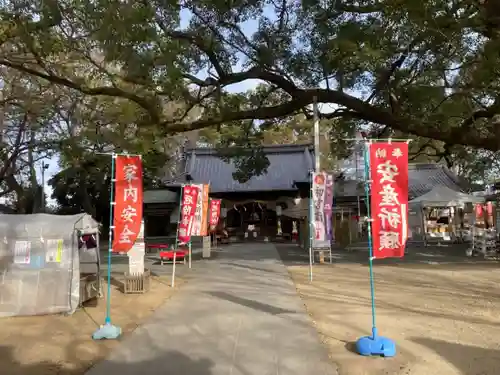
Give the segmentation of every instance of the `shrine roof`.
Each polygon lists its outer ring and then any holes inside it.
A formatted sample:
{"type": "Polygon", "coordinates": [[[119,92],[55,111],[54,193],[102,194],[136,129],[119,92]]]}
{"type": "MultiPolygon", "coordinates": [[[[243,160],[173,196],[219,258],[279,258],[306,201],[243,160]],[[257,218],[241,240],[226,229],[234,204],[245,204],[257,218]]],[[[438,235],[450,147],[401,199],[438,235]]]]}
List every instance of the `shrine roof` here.
{"type": "Polygon", "coordinates": [[[264,146],[263,150],[270,163],[267,169],[267,173],[253,177],[245,183],[240,183],[232,178],[236,168],[233,162],[227,162],[219,157],[217,150],[210,148],[198,148],[185,150],[185,170],[186,182],[199,183],[209,183],[211,192],[215,193],[230,192],[286,191],[291,190],[297,190],[296,182],[308,181],[309,171],[314,167],[314,154],[312,144],[306,144],[278,145],[264,146]]]}
{"type": "MultiPolygon", "coordinates": [[[[437,186],[445,186],[456,191],[463,191],[467,189],[466,184],[456,175],[449,169],[445,165],[433,163],[411,163],[408,168],[409,186],[409,200],[418,197],[430,191],[437,186]]],[[[339,182],[335,188],[335,195],[339,197],[344,197],[360,195],[364,194],[363,186],[358,181],[352,180],[348,180],[339,182]]]]}
{"type": "Polygon", "coordinates": [[[445,186],[456,191],[464,191],[467,187],[465,183],[455,174],[448,168],[445,165],[433,163],[418,163],[409,165],[409,193],[410,199],[418,197],[430,191],[437,186],[445,186]]]}
{"type": "MultiPolygon", "coordinates": [[[[297,190],[297,183],[309,184],[310,178],[309,172],[314,168],[314,154],[313,145],[308,144],[293,144],[264,146],[263,150],[270,162],[267,173],[253,177],[245,183],[240,183],[232,178],[236,168],[233,162],[227,162],[219,157],[217,150],[213,148],[197,148],[187,149],[184,154],[184,171],[174,184],[169,182],[169,186],[179,186],[184,183],[209,183],[211,193],[243,193],[271,191],[292,191],[297,190]]],[[[460,178],[444,165],[435,163],[410,163],[409,168],[409,198],[412,199],[428,192],[437,186],[445,186],[456,191],[466,191],[468,187],[460,178]]],[[[335,197],[346,197],[364,194],[362,186],[357,180],[344,180],[335,184],[335,197]]]]}

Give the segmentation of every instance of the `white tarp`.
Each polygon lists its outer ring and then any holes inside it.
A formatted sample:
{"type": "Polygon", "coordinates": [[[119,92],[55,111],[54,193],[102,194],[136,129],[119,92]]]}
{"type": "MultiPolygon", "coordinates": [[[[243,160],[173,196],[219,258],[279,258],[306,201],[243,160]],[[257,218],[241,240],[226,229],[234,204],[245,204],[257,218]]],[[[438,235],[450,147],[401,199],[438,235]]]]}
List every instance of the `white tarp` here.
{"type": "MultiPolygon", "coordinates": [[[[80,263],[83,257],[78,245],[79,241],[78,231],[98,234],[99,225],[90,215],[83,214],[73,215],[52,215],[46,214],[16,215],[0,214],[0,317],[28,315],[42,315],[56,313],[74,313],[80,301],[80,263]]],[[[91,261],[97,263],[97,254],[91,261]]]]}
{"type": "Polygon", "coordinates": [[[421,196],[414,199],[409,202],[410,205],[415,205],[417,204],[423,207],[449,207],[462,206],[468,203],[484,203],[484,198],[455,191],[445,186],[437,186],[429,192],[421,196]]]}

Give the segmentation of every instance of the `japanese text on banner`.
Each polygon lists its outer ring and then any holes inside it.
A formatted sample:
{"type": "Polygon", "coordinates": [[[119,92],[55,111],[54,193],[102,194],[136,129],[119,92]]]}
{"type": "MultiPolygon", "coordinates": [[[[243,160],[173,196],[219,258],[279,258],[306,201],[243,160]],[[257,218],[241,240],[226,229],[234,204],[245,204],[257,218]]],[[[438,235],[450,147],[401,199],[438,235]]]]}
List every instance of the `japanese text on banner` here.
{"type": "Polygon", "coordinates": [[[183,185],[181,208],[180,217],[180,221],[178,225],[178,238],[179,244],[185,244],[189,242],[191,238],[193,224],[195,217],[198,197],[201,193],[199,187],[195,185],[183,185]]]}
{"type": "Polygon", "coordinates": [[[210,230],[211,232],[215,231],[216,228],[219,221],[220,216],[221,200],[219,199],[211,199],[210,201],[209,218],[209,222],[210,230]]]}
{"type": "Polygon", "coordinates": [[[330,240],[334,240],[332,224],[333,202],[333,189],[334,179],[332,174],[326,174],[325,198],[324,211],[325,223],[326,239],[332,241],[330,240]]]}
{"type": "Polygon", "coordinates": [[[373,256],[378,259],[392,257],[403,257],[407,239],[408,195],[408,144],[404,142],[395,142],[393,143],[370,143],[369,158],[372,184],[371,189],[371,203],[373,250],[373,256]]]}
{"type": "Polygon", "coordinates": [[[196,187],[198,192],[195,206],[195,210],[190,236],[197,236],[201,235],[202,229],[201,231],[202,226],[203,216],[203,193],[204,185],[202,184],[190,185],[196,187]]]}
{"type": "Polygon", "coordinates": [[[207,184],[203,185],[202,204],[202,211],[201,224],[200,235],[205,237],[208,233],[208,221],[209,199],[209,185],[207,184]]]}
{"type": "Polygon", "coordinates": [[[112,248],[114,252],[128,252],[136,241],[141,226],[143,211],[142,161],[140,156],[117,155],[115,161],[115,199],[113,213],[113,223],[114,227],[113,236],[113,244],[112,248]]]}
{"type": "Polygon", "coordinates": [[[312,198],[311,216],[313,233],[312,234],[312,244],[313,248],[326,248],[330,247],[330,240],[327,235],[327,228],[325,218],[326,183],[327,183],[328,174],[322,172],[320,173],[313,173],[312,198]]]}

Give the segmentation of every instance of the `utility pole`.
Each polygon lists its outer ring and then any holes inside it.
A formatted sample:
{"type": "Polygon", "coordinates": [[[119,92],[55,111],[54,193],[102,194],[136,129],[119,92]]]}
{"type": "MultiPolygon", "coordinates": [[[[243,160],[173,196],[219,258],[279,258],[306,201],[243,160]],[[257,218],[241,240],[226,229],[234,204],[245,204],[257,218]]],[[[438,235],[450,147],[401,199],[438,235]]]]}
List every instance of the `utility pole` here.
{"type": "Polygon", "coordinates": [[[320,136],[319,117],[319,113],[317,99],[318,98],[314,97],[313,106],[313,116],[314,122],[313,126],[314,134],[314,143],[315,163],[315,172],[320,172],[320,136]]]}
{"type": "MultiPolygon", "coordinates": [[[[315,164],[315,172],[321,172],[321,162],[320,139],[320,133],[319,110],[316,96],[313,101],[313,119],[314,123],[313,124],[314,142],[315,164]]],[[[324,252],[320,250],[319,255],[319,259],[320,263],[324,263],[324,252]]],[[[313,255],[314,257],[314,251],[312,251],[313,255]]],[[[312,199],[312,194],[311,197],[312,199]]]]}

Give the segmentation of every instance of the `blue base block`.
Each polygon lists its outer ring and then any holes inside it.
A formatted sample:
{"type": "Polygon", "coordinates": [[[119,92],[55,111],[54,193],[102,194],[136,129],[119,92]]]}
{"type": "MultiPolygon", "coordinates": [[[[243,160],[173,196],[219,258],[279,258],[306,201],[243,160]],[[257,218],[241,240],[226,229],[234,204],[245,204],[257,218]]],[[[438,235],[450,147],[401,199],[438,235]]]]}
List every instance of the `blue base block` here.
{"type": "Polygon", "coordinates": [[[378,336],[376,330],[374,330],[374,334],[371,336],[360,337],[356,343],[356,347],[357,351],[360,355],[367,356],[373,356],[394,357],[396,354],[396,346],[394,341],[386,337],[378,336]]]}
{"type": "Polygon", "coordinates": [[[121,334],[121,328],[113,325],[109,323],[106,323],[103,325],[97,330],[93,333],[92,337],[94,340],[111,339],[117,339],[121,334]]]}

